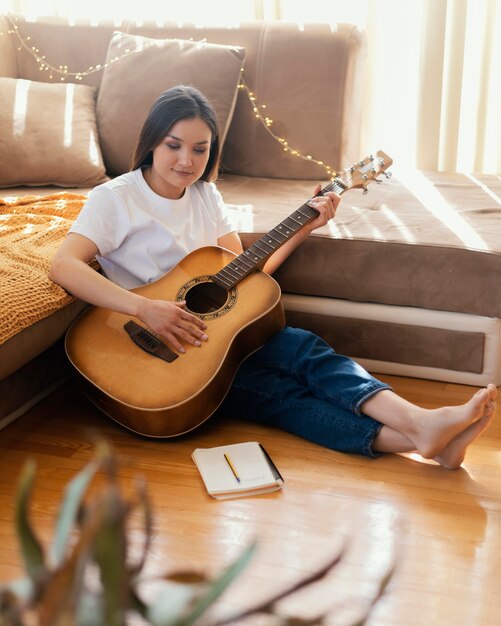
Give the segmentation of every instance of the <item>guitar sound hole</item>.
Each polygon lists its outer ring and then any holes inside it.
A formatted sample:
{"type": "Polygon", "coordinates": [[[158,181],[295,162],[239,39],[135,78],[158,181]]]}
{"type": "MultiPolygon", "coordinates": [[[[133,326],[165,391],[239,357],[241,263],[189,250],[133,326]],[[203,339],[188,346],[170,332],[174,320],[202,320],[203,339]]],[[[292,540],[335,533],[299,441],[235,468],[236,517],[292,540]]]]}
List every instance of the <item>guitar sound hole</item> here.
{"type": "Polygon", "coordinates": [[[187,308],[194,313],[204,314],[216,311],[224,306],[228,298],[228,292],[223,288],[212,282],[202,282],[195,285],[188,290],[184,297],[186,301],[187,308]]]}

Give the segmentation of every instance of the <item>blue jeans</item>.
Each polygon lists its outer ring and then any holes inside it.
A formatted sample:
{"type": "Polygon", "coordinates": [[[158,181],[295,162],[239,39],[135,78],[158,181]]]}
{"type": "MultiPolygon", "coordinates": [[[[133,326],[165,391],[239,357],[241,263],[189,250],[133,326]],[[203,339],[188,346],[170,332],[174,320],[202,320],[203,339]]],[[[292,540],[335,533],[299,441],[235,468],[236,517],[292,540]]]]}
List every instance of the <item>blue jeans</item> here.
{"type": "Polygon", "coordinates": [[[295,328],[285,327],[282,331],[271,337],[265,345],[249,357],[239,368],[232,386],[220,409],[226,415],[238,416],[261,424],[274,426],[335,450],[372,456],[378,456],[372,450],[373,441],[383,424],[361,413],[360,407],[370,397],[389,386],[377,380],[350,358],[337,354],[327,343],[311,332],[295,328]]]}

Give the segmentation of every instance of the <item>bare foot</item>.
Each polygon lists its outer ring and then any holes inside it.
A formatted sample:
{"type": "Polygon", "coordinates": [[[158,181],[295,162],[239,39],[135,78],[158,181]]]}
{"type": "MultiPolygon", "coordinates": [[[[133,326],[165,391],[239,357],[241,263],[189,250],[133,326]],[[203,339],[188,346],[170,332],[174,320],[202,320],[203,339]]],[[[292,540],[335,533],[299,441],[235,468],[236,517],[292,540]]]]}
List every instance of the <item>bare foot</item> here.
{"type": "Polygon", "coordinates": [[[468,446],[476,440],[487,428],[491,421],[495,411],[495,405],[494,401],[490,401],[485,413],[479,420],[471,425],[458,435],[452,439],[440,454],[433,459],[447,469],[458,469],[461,465],[464,459],[468,446]]]}
{"type": "MultiPolygon", "coordinates": [[[[446,453],[447,446],[458,436],[462,435],[465,443],[471,435],[477,438],[482,431],[482,427],[478,427],[479,432],[474,436],[475,430],[466,435],[466,431],[473,425],[481,420],[491,411],[490,406],[492,402],[492,413],[494,412],[495,400],[497,389],[493,384],[489,384],[487,387],[476,392],[467,403],[458,406],[448,407],[424,411],[416,422],[417,426],[416,431],[412,438],[418,452],[425,458],[434,458],[445,455],[444,463],[454,465],[461,454],[460,449],[462,445],[459,441],[446,453]]],[[[471,440],[463,447],[465,451],[471,440]]],[[[488,425],[484,423],[483,430],[488,425]]]]}

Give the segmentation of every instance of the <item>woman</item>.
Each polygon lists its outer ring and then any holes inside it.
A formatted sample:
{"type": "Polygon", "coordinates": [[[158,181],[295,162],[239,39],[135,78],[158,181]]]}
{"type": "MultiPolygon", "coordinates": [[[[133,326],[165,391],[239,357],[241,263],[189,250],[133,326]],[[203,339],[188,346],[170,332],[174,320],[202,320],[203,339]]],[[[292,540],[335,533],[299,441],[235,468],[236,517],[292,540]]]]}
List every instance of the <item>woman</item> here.
{"type": "MultiPolygon", "coordinates": [[[[205,245],[219,245],[240,255],[243,246],[225,211],[224,203],[213,181],[217,176],[220,149],[218,128],[213,110],[204,96],[192,87],[179,86],[162,93],[152,107],[140,133],[131,171],[94,189],[52,263],[50,278],[78,297],[92,304],[137,317],[148,327],[163,337],[181,357],[188,343],[202,348],[208,338],[206,324],[188,311],[184,303],[148,299],[128,290],[157,279],[166,273],[190,251],[205,245]],[[96,256],[105,275],[95,272],[87,263],[96,256]]],[[[467,447],[487,428],[495,409],[496,388],[493,384],[479,391],[464,405],[430,410],[423,409],[403,399],[349,358],[337,354],[317,336],[304,330],[285,327],[243,363],[220,410],[277,426],[334,449],[373,456],[383,453],[416,451],[448,468],[458,468],[463,461],[467,447]]],[[[263,270],[272,274],[308,234],[334,218],[340,197],[333,193],[315,197],[321,189],[317,185],[310,203],[320,215],[274,253],[267,262],[263,270]]]]}

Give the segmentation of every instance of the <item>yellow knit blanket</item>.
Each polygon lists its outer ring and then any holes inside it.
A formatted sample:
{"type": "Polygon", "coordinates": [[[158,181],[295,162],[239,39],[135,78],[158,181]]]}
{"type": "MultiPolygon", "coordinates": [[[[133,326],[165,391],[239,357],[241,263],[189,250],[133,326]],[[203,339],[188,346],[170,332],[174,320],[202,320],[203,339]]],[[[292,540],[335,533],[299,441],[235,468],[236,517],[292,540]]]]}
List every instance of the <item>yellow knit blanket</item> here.
{"type": "Polygon", "coordinates": [[[74,300],[67,292],[48,278],[48,271],[53,255],[63,240],[86,199],[83,195],[66,193],[44,196],[27,196],[10,201],[6,199],[0,199],[0,345],[24,329],[45,318],[74,300]]]}

